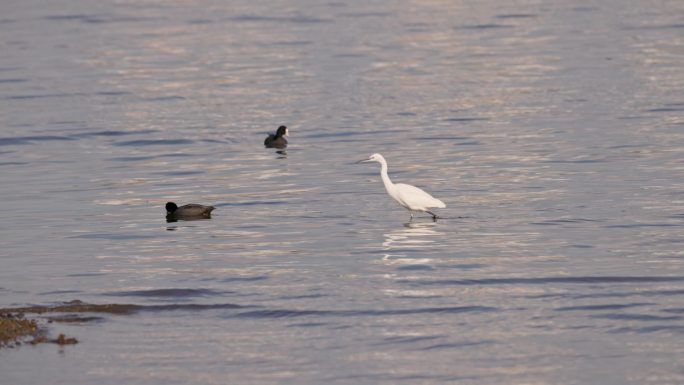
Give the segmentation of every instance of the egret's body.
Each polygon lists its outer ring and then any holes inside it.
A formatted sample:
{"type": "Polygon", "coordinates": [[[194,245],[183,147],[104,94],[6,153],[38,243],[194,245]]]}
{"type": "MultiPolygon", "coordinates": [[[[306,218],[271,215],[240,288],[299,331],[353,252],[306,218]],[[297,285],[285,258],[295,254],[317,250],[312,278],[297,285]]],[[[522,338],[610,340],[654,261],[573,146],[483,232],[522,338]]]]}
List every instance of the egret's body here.
{"type": "Polygon", "coordinates": [[[435,220],[438,216],[429,210],[433,208],[443,208],[447,206],[440,200],[435,198],[420,188],[410,185],[402,183],[393,183],[390,179],[387,172],[388,169],[387,162],[381,154],[373,154],[366,160],[359,161],[362,162],[370,162],[374,161],[381,164],[381,177],[384,185],[389,195],[402,206],[409,210],[412,219],[414,212],[425,212],[431,214],[435,220]]]}

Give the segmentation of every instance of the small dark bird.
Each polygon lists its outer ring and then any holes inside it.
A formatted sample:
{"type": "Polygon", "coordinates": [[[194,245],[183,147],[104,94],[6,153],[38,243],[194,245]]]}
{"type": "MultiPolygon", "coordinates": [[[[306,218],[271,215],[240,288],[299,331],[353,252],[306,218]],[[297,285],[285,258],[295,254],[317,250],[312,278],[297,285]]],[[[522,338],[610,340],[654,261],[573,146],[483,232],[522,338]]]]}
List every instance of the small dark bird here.
{"type": "Polygon", "coordinates": [[[288,130],[286,126],[280,126],[275,134],[271,134],[264,140],[264,145],[269,148],[277,148],[281,149],[286,147],[288,142],[286,138],[285,138],[288,134],[288,130]]]}
{"type": "Polygon", "coordinates": [[[205,219],[211,218],[211,213],[215,208],[212,206],[208,206],[197,204],[187,204],[179,207],[173,202],[167,202],[165,207],[167,212],[167,220],[174,221],[180,219],[188,220],[189,219],[205,219]]]}

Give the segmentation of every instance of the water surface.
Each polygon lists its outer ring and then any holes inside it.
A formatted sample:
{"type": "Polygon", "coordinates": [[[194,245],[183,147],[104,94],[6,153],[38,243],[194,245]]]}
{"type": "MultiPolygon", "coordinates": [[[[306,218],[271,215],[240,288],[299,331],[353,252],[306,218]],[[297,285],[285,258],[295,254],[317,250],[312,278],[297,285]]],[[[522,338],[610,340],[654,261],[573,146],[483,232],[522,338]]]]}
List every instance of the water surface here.
{"type": "Polygon", "coordinates": [[[4,219],[0,225],[0,306],[53,305],[68,301],[136,304],[140,310],[128,315],[102,315],[92,323],[50,323],[50,332],[78,337],[79,345],[25,347],[0,351],[0,373],[6,383],[297,384],[459,383],[468,384],[672,384],[684,382],[684,251],[684,161],[684,78],[681,58],[684,6],[676,1],[505,2],[378,1],[367,4],[297,0],[277,3],[152,1],[69,2],[14,1],[0,5],[0,164],[4,219]],[[392,179],[421,186],[448,204],[437,223],[424,216],[413,220],[384,193],[377,164],[353,164],[377,151],[388,159],[392,179]],[[168,200],[216,205],[212,220],[165,223],[163,206],[168,200]],[[290,145],[284,153],[262,147],[264,137],[283,123],[291,129],[290,145]]]}

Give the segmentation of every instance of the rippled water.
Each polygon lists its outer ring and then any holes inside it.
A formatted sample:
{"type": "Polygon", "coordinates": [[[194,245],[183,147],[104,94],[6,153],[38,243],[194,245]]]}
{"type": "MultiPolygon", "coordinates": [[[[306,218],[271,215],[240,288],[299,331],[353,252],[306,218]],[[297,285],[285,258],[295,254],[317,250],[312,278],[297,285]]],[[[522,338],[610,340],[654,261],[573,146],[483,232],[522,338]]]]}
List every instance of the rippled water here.
{"type": "Polygon", "coordinates": [[[78,337],[80,344],[62,349],[49,345],[0,351],[2,383],[145,384],[395,383],[532,384],[684,384],[684,208],[684,71],[684,3],[677,1],[432,1],[319,2],[121,1],[103,2],[5,2],[0,5],[0,195],[4,213],[0,228],[0,306],[51,305],[73,300],[139,305],[133,315],[100,315],[94,322],[50,324],[50,332],[78,337]],[[375,151],[386,155],[393,180],[418,184],[448,204],[437,223],[424,216],[408,223],[408,213],[385,195],[377,164],[353,164],[375,151]],[[212,220],[165,223],[163,204],[168,200],[216,205],[212,220]],[[284,153],[262,147],[264,137],[282,123],[290,126],[290,145],[284,153]]]}

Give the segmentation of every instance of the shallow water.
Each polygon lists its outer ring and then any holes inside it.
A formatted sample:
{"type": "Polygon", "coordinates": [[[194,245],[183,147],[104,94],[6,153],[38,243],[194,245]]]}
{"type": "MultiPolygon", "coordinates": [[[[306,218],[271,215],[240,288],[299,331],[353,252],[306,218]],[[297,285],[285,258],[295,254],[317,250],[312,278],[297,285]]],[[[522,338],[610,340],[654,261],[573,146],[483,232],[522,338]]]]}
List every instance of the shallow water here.
{"type": "Polygon", "coordinates": [[[256,4],[249,2],[119,1],[103,2],[12,2],[0,4],[0,166],[4,219],[0,225],[0,307],[56,304],[76,299],[90,303],[129,303],[142,307],[132,315],[97,315],[101,319],[80,324],[50,323],[50,333],[78,337],[80,344],[62,349],[47,345],[0,351],[2,383],[143,384],[399,383],[528,384],[684,384],[684,232],[684,76],[682,58],[684,5],[677,1],[500,2],[444,1],[351,3],[302,1],[256,4]],[[353,164],[376,151],[388,158],[391,178],[423,187],[448,204],[437,223],[424,216],[413,220],[384,193],[377,164],[353,164]],[[168,200],[216,205],[212,220],[165,223],[163,205],[168,200]],[[290,145],[285,152],[262,148],[263,138],[282,124],[290,128],[290,145]]]}

